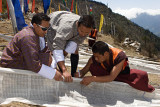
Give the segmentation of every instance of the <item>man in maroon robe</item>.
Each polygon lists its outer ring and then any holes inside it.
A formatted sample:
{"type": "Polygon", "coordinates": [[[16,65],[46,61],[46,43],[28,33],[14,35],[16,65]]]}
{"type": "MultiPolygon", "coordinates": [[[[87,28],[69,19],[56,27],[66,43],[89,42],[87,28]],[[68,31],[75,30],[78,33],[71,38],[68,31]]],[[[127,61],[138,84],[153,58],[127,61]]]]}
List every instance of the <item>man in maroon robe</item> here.
{"type": "Polygon", "coordinates": [[[32,17],[31,25],[25,28],[16,34],[8,45],[4,50],[1,59],[0,64],[2,67],[18,69],[30,70],[39,74],[49,79],[62,80],[63,80],[61,73],[56,69],[51,67],[52,60],[51,53],[48,49],[48,47],[46,46],[44,37],[47,32],[47,31],[50,26],[49,24],[50,18],[46,15],[42,13],[38,13],[32,17]]]}
{"type": "Polygon", "coordinates": [[[89,35],[88,44],[89,48],[92,48],[93,44],[96,42],[97,38],[97,31],[98,33],[97,29],[92,29],[89,35]]]}
{"type": "MultiPolygon", "coordinates": [[[[144,71],[133,69],[131,69],[129,68],[128,59],[124,52],[122,50],[115,48],[109,48],[107,44],[105,42],[99,41],[95,43],[92,48],[93,55],[89,60],[85,67],[80,71],[80,77],[84,77],[80,84],[87,85],[88,85],[92,82],[110,82],[114,80],[115,81],[119,81],[127,83],[131,86],[139,90],[150,92],[152,92],[156,89],[155,88],[148,84],[148,76],[146,72],[144,71]],[[86,76],[85,78],[84,75],[89,71],[91,72],[92,76],[86,76]]],[[[75,77],[78,77],[79,73],[75,73],[75,77]]]]}

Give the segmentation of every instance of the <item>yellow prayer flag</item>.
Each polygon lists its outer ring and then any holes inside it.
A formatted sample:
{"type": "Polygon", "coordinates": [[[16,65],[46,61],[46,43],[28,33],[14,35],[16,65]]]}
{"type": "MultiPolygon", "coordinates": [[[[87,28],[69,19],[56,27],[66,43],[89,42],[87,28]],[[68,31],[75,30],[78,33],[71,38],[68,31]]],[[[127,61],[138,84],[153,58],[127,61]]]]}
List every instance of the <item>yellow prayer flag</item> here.
{"type": "Polygon", "coordinates": [[[99,31],[100,33],[103,25],[103,21],[104,17],[102,13],[101,15],[99,28],[99,31]]]}
{"type": "Polygon", "coordinates": [[[61,11],[60,4],[59,2],[59,11],[61,11]]]}
{"type": "Polygon", "coordinates": [[[67,0],[65,0],[66,6],[67,8],[67,0]]]}
{"type": "Polygon", "coordinates": [[[76,14],[78,14],[77,3],[76,1],[76,14]]]}
{"type": "Polygon", "coordinates": [[[51,10],[52,6],[51,8],[52,0],[50,2],[50,8],[49,6],[50,10],[50,14],[52,12],[52,8],[51,10]]]}

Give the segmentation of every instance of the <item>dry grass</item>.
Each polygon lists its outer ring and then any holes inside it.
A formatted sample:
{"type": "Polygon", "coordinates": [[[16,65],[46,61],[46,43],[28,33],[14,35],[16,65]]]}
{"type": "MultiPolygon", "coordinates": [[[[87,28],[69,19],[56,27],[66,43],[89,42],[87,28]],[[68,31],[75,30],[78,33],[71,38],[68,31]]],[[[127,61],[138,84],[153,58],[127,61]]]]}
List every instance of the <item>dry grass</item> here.
{"type": "Polygon", "coordinates": [[[46,106],[35,105],[23,103],[21,102],[14,101],[8,104],[0,105],[0,107],[44,107],[46,106]]]}
{"type": "Polygon", "coordinates": [[[155,88],[160,89],[160,75],[154,74],[148,74],[149,80],[149,84],[150,84],[155,87],[155,88]]]}
{"type": "Polygon", "coordinates": [[[126,55],[129,56],[133,56],[134,57],[135,56],[140,58],[143,57],[143,58],[147,56],[144,56],[137,52],[135,52],[135,49],[130,47],[124,47],[123,48],[122,43],[115,43],[113,37],[112,39],[111,35],[100,35],[100,38],[99,36],[98,40],[103,41],[113,46],[114,47],[118,48],[124,51],[125,51],[126,55]]]}

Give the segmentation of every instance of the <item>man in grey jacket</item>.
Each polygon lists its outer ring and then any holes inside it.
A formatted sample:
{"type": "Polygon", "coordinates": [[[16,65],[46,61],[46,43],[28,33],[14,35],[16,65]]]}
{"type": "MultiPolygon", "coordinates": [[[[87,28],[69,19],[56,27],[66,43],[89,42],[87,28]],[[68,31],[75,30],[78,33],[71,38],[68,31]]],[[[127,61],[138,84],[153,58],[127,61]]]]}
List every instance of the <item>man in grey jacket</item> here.
{"type": "Polygon", "coordinates": [[[59,64],[58,65],[61,70],[66,82],[72,82],[72,77],[76,71],[78,63],[79,56],[78,55],[78,45],[82,43],[88,35],[93,27],[95,26],[94,20],[92,16],[88,15],[84,15],[80,17],[80,16],[70,12],[64,11],[56,11],[58,12],[54,12],[49,15],[51,19],[50,22],[51,26],[48,30],[47,35],[47,40],[48,46],[52,52],[53,54],[53,59],[55,60],[55,64],[59,64]],[[71,55],[71,76],[70,74],[67,70],[67,69],[65,65],[64,58],[69,52],[71,55]]]}

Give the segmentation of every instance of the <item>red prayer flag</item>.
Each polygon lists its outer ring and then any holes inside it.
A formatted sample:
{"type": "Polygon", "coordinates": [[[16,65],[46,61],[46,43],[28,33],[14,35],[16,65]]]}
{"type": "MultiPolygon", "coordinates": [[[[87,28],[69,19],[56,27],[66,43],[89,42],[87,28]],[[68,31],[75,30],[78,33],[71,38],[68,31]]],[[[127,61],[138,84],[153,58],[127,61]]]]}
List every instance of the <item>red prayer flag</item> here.
{"type": "Polygon", "coordinates": [[[0,13],[2,13],[2,0],[0,0],[0,13]]]}
{"type": "Polygon", "coordinates": [[[28,0],[27,4],[28,2],[28,5],[30,0],[28,0]]]}
{"type": "Polygon", "coordinates": [[[73,9],[73,4],[74,0],[72,0],[72,2],[70,10],[72,13],[73,9]]]}
{"type": "Polygon", "coordinates": [[[32,11],[31,11],[33,14],[35,7],[35,0],[33,0],[32,5],[32,11]]]}

